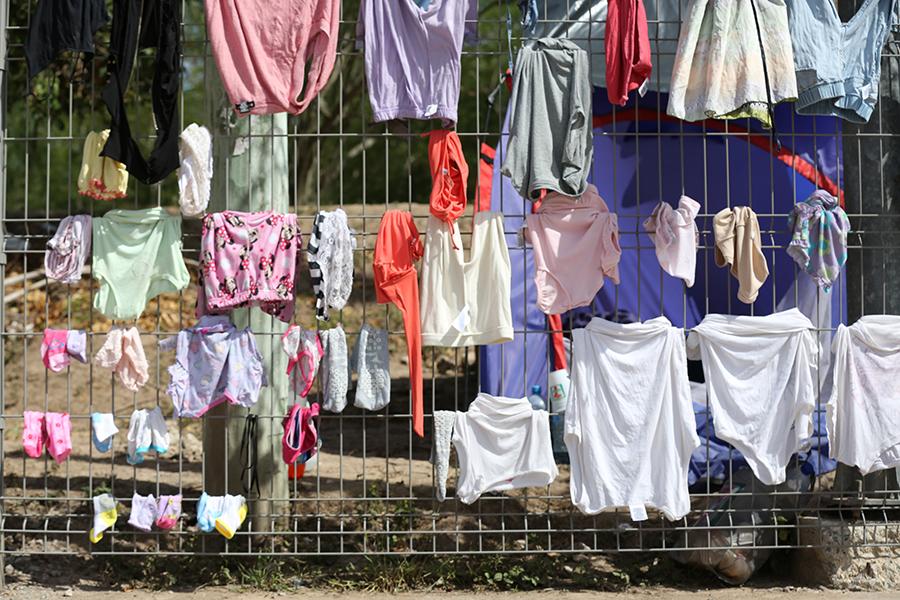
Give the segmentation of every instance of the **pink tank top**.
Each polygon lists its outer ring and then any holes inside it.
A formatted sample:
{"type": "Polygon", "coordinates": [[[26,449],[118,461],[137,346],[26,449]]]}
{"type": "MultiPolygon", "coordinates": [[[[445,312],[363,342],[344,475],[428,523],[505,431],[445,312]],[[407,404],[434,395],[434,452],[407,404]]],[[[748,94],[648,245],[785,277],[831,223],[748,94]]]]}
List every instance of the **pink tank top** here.
{"type": "Polygon", "coordinates": [[[368,90],[375,122],[397,119],[426,119],[441,118],[446,125],[457,121],[457,106],[460,88],[460,62],[469,0],[421,0],[422,8],[413,0],[362,0],[357,25],[357,47],[364,48],[368,90]]]}
{"type": "Polygon", "coordinates": [[[340,17],[340,0],[293,0],[289,2],[258,0],[205,0],[206,20],[211,46],[224,87],[235,110],[239,115],[287,112],[297,115],[305,110],[328,81],[335,64],[338,28],[340,17]]]}

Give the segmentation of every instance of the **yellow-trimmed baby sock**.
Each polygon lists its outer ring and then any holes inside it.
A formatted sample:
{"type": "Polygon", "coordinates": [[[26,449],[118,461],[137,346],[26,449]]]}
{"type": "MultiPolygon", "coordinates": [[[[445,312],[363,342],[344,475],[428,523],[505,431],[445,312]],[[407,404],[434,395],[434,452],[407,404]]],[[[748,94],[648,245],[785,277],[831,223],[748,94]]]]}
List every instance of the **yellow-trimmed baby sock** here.
{"type": "Polygon", "coordinates": [[[110,494],[106,493],[93,497],[93,501],[94,519],[93,526],[89,533],[89,538],[92,543],[96,543],[101,540],[105,531],[115,524],[117,518],[116,501],[110,494]]]}
{"type": "Polygon", "coordinates": [[[216,530],[227,539],[231,539],[235,534],[245,520],[248,511],[246,501],[244,497],[240,495],[234,496],[230,495],[226,495],[224,500],[222,513],[216,518],[215,523],[216,530]]]}

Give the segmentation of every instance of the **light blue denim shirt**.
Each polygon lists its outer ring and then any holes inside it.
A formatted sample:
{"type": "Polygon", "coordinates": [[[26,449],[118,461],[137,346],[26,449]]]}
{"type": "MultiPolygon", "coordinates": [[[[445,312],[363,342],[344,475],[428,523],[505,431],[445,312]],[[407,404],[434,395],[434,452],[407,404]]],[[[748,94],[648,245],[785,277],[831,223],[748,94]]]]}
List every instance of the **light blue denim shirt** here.
{"type": "Polygon", "coordinates": [[[865,0],[855,15],[846,23],[841,21],[832,0],[788,0],[787,4],[799,95],[796,104],[798,114],[817,115],[834,115],[855,123],[867,123],[877,102],[881,64],[880,55],[889,34],[897,0],[865,0]]]}

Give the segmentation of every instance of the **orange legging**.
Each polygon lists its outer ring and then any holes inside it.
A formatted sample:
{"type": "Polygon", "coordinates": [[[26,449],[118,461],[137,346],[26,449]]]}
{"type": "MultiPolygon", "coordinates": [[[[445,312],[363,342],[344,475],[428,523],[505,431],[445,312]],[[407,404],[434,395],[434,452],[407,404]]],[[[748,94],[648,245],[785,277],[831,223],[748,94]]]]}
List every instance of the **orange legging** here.
{"type": "Polygon", "coordinates": [[[374,277],[377,302],[381,304],[393,303],[402,313],[407,341],[410,378],[413,430],[420,437],[424,437],[423,391],[418,280],[414,263],[423,256],[424,249],[411,214],[405,211],[389,210],[384,214],[375,243],[374,260],[374,277]]]}

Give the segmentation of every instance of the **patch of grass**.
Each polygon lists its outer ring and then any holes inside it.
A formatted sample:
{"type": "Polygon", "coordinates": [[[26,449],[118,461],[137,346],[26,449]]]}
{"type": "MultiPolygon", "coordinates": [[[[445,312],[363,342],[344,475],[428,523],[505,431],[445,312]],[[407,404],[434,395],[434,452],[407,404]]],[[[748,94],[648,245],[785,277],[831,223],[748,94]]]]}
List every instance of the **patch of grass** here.
{"type": "Polygon", "coordinates": [[[116,587],[160,590],[193,588],[220,585],[238,586],[259,591],[282,592],[304,588],[393,593],[406,591],[459,590],[521,591],[549,588],[623,590],[630,586],[628,573],[599,570],[586,561],[577,561],[572,557],[538,555],[524,556],[483,555],[462,557],[398,557],[364,556],[335,559],[317,558],[306,559],[262,557],[226,559],[222,557],[187,557],[174,560],[170,557],[150,556],[141,559],[113,558],[107,560],[104,570],[106,582],[116,587]]]}

